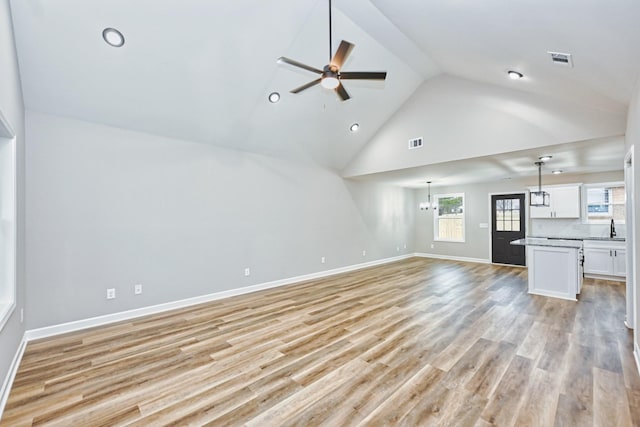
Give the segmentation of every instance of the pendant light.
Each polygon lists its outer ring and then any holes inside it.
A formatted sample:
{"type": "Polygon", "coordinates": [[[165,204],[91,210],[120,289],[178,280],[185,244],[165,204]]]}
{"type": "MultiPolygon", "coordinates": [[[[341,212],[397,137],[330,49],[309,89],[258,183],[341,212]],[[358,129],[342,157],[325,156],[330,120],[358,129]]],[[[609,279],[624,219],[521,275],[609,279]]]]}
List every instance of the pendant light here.
{"type": "Polygon", "coordinates": [[[530,192],[530,206],[544,206],[548,207],[550,204],[550,196],[548,192],[542,191],[541,186],[541,166],[545,163],[541,161],[535,162],[538,167],[538,191],[534,191],[530,192]]]}
{"type": "Polygon", "coordinates": [[[431,200],[430,187],[431,181],[429,181],[427,182],[428,186],[428,201],[426,202],[421,202],[419,206],[421,210],[428,210],[431,206],[431,200]]]}

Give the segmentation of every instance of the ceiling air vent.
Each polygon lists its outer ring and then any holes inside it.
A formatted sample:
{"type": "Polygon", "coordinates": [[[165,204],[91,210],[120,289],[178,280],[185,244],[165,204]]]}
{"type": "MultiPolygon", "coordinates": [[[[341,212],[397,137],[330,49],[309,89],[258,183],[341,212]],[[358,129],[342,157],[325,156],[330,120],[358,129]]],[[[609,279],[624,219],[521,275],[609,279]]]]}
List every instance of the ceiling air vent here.
{"type": "Polygon", "coordinates": [[[555,52],[548,51],[548,53],[551,57],[553,63],[558,65],[562,65],[571,68],[573,67],[572,56],[571,54],[555,52]]]}
{"type": "Polygon", "coordinates": [[[417,137],[419,138],[412,139],[408,141],[408,148],[411,149],[421,148],[423,145],[423,137],[417,137]]]}

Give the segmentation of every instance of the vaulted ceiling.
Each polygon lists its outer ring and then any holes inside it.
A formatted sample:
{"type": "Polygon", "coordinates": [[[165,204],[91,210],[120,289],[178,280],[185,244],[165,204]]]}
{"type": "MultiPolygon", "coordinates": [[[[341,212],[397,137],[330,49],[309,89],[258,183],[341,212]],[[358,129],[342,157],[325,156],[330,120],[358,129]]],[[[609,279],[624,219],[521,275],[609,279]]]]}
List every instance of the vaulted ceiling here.
{"type": "MultiPolygon", "coordinates": [[[[640,2],[629,0],[541,0],[535,1],[477,0],[333,0],[333,49],[343,38],[356,45],[343,70],[387,70],[386,82],[345,82],[352,99],[342,103],[333,92],[317,86],[294,96],[288,91],[315,78],[314,74],[275,62],[282,55],[321,69],[329,60],[328,0],[231,1],[101,0],[11,0],[11,5],[26,109],[202,143],[315,163],[343,172],[345,176],[369,176],[384,180],[384,174],[393,173],[392,182],[410,186],[421,166],[420,174],[436,173],[428,166],[498,155],[506,162],[528,149],[533,159],[537,148],[572,143],[580,151],[580,141],[594,140],[609,147],[607,152],[622,153],[627,105],[640,69],[640,25],[640,2]],[[105,27],[118,28],[127,40],[122,48],[109,47],[101,37],[105,27]],[[407,157],[407,138],[423,136],[427,145],[419,157],[407,157]],[[573,69],[553,64],[547,50],[573,54],[573,69]],[[526,76],[517,82],[507,79],[506,72],[513,68],[526,76]],[[276,105],[268,102],[267,95],[278,90],[283,97],[276,105]],[[354,121],[361,124],[359,133],[348,132],[354,121]]],[[[567,156],[565,168],[585,169],[590,164],[589,156],[567,156]]],[[[593,166],[596,170],[622,168],[617,155],[614,160],[593,166]]]]}

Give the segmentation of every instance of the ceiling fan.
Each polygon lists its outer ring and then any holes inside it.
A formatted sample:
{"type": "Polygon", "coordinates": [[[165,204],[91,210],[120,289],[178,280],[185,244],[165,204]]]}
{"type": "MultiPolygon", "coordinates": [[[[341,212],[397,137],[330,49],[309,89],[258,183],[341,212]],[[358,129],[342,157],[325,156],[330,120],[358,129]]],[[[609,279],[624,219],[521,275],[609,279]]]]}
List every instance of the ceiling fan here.
{"type": "Polygon", "coordinates": [[[322,70],[285,57],[278,58],[278,63],[284,63],[313,72],[321,76],[317,79],[305,84],[290,91],[292,93],[296,94],[318,84],[325,88],[334,90],[343,102],[351,98],[342,84],[341,80],[385,80],[387,72],[342,72],[341,68],[355,45],[349,42],[342,40],[336,52],[332,57],[332,14],[331,0],[329,0],[329,64],[325,65],[322,70]]]}

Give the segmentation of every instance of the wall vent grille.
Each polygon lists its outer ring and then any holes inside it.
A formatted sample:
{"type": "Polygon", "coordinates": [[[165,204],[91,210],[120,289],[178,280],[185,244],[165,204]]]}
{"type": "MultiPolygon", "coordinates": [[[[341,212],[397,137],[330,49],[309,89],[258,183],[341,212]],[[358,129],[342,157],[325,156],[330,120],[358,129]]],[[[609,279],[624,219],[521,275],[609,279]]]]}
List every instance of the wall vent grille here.
{"type": "Polygon", "coordinates": [[[570,54],[557,52],[553,52],[549,51],[548,53],[551,57],[553,63],[559,65],[560,65],[571,68],[573,67],[572,55],[570,54]]]}
{"type": "Polygon", "coordinates": [[[408,149],[414,149],[423,147],[423,137],[417,137],[419,138],[415,138],[408,141],[408,149]]]}

